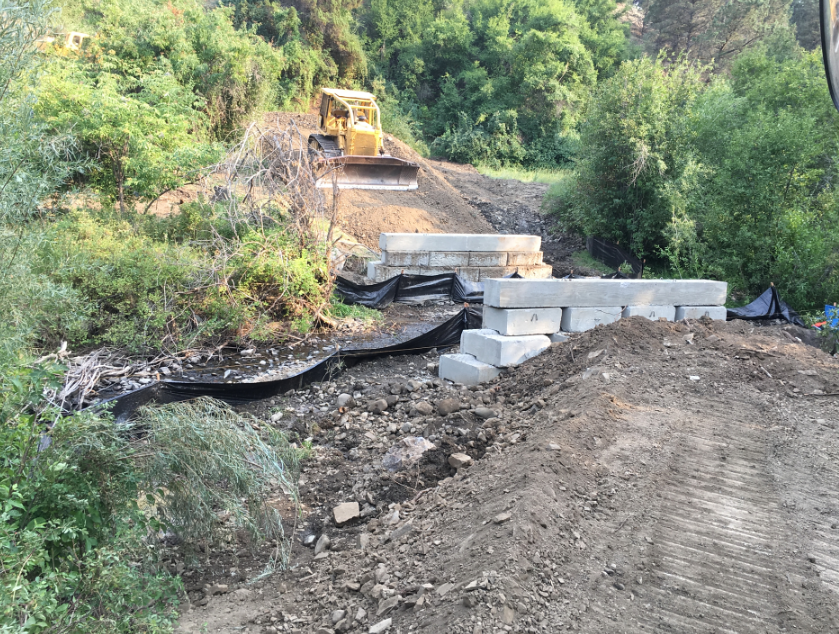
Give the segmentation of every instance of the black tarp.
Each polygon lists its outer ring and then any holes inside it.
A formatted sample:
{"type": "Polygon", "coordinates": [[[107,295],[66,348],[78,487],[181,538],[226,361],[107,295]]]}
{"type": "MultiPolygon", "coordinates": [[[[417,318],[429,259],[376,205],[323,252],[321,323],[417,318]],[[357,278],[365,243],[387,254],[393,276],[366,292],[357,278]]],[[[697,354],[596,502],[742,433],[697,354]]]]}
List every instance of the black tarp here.
{"type": "Polygon", "coordinates": [[[588,252],[592,257],[617,271],[624,262],[630,265],[632,269],[632,274],[629,278],[640,279],[643,275],[644,263],[638,258],[618,245],[601,238],[591,236],[586,239],[586,248],[588,252]]]}
{"type": "MultiPolygon", "coordinates": [[[[336,280],[335,291],[341,301],[347,304],[358,304],[371,308],[382,309],[393,303],[422,303],[429,300],[450,299],[456,303],[483,303],[483,284],[479,282],[471,282],[453,272],[432,276],[400,274],[383,282],[367,285],[357,284],[346,278],[338,276],[336,280]]],[[[503,277],[517,279],[523,278],[517,272],[503,277]]]]}
{"type": "Polygon", "coordinates": [[[757,320],[762,319],[782,319],[792,324],[806,328],[806,325],[796,312],[781,299],[776,287],[773,285],[752,302],[743,307],[727,309],[727,319],[757,320]]]}
{"type": "Polygon", "coordinates": [[[318,363],[295,375],[271,381],[247,383],[220,383],[210,382],[162,381],[92,406],[94,408],[110,405],[115,416],[119,419],[127,418],[140,406],[152,403],[162,404],[187,400],[203,396],[208,396],[233,404],[250,402],[273,397],[295,389],[336,376],[361,361],[394,354],[423,354],[435,348],[442,350],[459,344],[462,330],[481,328],[482,312],[480,308],[469,307],[463,309],[455,316],[425,333],[407,341],[380,348],[338,350],[318,363]]]}

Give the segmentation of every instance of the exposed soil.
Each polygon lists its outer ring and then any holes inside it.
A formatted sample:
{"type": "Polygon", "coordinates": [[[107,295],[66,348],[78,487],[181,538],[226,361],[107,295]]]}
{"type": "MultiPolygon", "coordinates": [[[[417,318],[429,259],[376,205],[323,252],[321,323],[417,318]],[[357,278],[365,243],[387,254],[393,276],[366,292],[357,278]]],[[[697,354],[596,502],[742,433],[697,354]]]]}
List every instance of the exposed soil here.
{"type": "Polygon", "coordinates": [[[304,513],[296,529],[290,569],[247,586],[246,579],[258,575],[269,552],[248,553],[239,543],[220,546],[201,567],[185,571],[192,604],[182,617],[183,632],[365,632],[385,619],[393,621],[387,632],[679,632],[839,632],[839,444],[836,438],[839,361],[797,339],[800,329],[735,322],[659,323],[633,317],[577,336],[478,389],[462,389],[435,379],[437,355],[395,357],[362,364],[331,381],[251,409],[267,425],[272,412],[284,412],[277,425],[314,438],[317,456],[306,465],[300,486],[304,513]],[[381,466],[384,453],[406,436],[423,435],[437,446],[412,467],[391,474],[381,466]],[[331,515],[336,504],[358,501],[362,516],[339,528],[331,515]],[[458,451],[469,455],[475,464],[455,471],[446,458],[458,451]],[[336,399],[341,392],[355,396],[344,411],[337,410],[336,399]],[[329,548],[312,549],[325,534],[329,548]],[[391,398],[382,414],[374,402],[391,398]]]}
{"type": "MultiPolygon", "coordinates": [[[[490,178],[481,174],[471,165],[463,165],[435,159],[425,159],[407,145],[391,135],[385,135],[385,149],[393,155],[419,164],[418,189],[410,192],[387,191],[345,190],[340,193],[340,224],[343,231],[368,247],[378,249],[379,234],[383,232],[456,233],[524,233],[541,236],[545,262],[554,266],[554,276],[564,276],[574,268],[577,273],[598,275],[598,271],[590,271],[572,263],[571,255],[585,248],[580,238],[559,233],[553,230],[541,212],[541,203],[548,186],[540,183],[525,183],[515,180],[490,178]]],[[[265,125],[285,129],[293,123],[304,136],[316,132],[317,114],[269,113],[265,118],[265,125]]]]}

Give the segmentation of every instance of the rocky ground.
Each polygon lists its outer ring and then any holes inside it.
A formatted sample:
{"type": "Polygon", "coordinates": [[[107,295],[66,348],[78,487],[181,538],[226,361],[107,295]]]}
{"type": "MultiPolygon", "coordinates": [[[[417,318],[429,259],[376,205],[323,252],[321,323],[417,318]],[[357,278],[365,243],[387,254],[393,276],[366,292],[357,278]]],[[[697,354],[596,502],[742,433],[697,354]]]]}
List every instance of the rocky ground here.
{"type": "Polygon", "coordinates": [[[293,508],[279,495],[293,543],[289,569],[259,578],[271,549],[250,551],[241,540],[205,548],[199,562],[185,565],[179,547],[172,551],[171,566],[183,570],[190,601],[181,619],[182,632],[319,632],[461,632],[469,634],[496,632],[839,632],[839,476],[836,434],[839,361],[802,341],[804,332],[792,327],[759,327],[745,322],[669,324],[632,318],[576,336],[486,385],[469,389],[436,379],[437,354],[393,357],[359,365],[334,379],[249,408],[263,426],[274,425],[313,440],[315,456],[304,465],[300,485],[302,516],[295,524],[293,508]],[[418,436],[432,444],[412,465],[408,448],[421,446],[418,436]]]}

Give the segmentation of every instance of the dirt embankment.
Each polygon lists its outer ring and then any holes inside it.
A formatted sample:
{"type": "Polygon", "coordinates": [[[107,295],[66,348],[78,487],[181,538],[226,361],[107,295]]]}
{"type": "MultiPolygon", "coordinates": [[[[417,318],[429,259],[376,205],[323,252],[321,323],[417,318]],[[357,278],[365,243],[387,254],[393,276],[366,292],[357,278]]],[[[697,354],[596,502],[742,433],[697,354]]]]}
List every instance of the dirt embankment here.
{"type": "MultiPolygon", "coordinates": [[[[420,164],[418,190],[409,192],[389,191],[345,190],[340,193],[340,224],[343,231],[364,245],[377,249],[379,236],[381,232],[418,233],[523,233],[541,236],[545,262],[554,265],[554,276],[566,275],[574,266],[570,255],[585,248],[582,240],[574,236],[564,235],[551,230],[551,223],[541,214],[541,203],[549,186],[539,183],[525,183],[515,180],[490,178],[479,173],[473,166],[423,158],[406,144],[388,134],[385,138],[385,148],[391,155],[420,164]]],[[[306,136],[317,131],[317,116],[313,114],[269,113],[265,118],[265,126],[287,129],[292,123],[306,136]]]]}
{"type": "Polygon", "coordinates": [[[236,544],[215,554],[215,565],[186,572],[194,607],[182,619],[183,632],[448,632],[472,634],[495,632],[811,632],[839,632],[839,478],[837,441],[839,361],[795,339],[795,331],[736,322],[673,324],[631,318],[579,335],[478,389],[458,389],[434,379],[435,355],[399,357],[363,364],[332,381],[282,398],[283,425],[315,436],[318,456],[305,469],[301,491],[305,514],[296,536],[291,569],[234,592],[235,585],[259,569],[236,544]],[[415,466],[391,474],[382,467],[384,452],[404,438],[420,433],[437,445],[415,466]],[[362,516],[339,528],[333,520],[333,506],[358,501],[362,516]],[[475,464],[455,471],[447,459],[453,453],[467,453],[475,464]],[[356,397],[345,412],[338,411],[336,401],[343,391],[356,397]],[[207,584],[226,584],[223,595],[199,590],[207,584]],[[369,629],[390,618],[389,629],[369,629]]]}

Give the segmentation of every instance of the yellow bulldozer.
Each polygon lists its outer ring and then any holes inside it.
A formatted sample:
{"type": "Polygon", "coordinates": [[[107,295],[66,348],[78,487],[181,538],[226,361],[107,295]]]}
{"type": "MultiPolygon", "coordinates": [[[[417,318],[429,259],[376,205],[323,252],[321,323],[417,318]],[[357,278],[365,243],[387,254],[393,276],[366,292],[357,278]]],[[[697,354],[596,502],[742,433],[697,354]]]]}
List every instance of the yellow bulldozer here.
{"type": "Polygon", "coordinates": [[[408,190],[417,189],[418,164],[388,155],[384,150],[379,108],[375,96],[368,92],[323,88],[319,114],[319,126],[321,133],[308,136],[308,146],[319,176],[316,187],[330,189],[335,183],[339,189],[408,190]]]}

